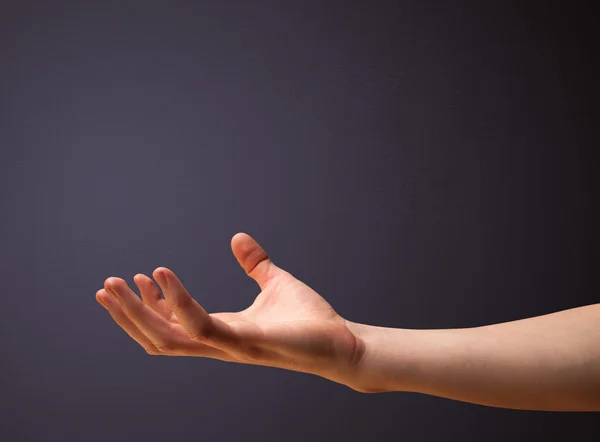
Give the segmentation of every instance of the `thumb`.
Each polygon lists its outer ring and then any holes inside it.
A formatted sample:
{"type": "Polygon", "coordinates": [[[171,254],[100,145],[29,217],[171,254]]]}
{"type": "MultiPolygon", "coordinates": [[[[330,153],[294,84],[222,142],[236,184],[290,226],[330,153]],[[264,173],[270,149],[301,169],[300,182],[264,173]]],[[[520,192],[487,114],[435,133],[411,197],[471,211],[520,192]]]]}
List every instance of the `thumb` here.
{"type": "Polygon", "coordinates": [[[266,286],[278,273],[283,271],[273,263],[263,248],[248,234],[241,232],[233,236],[231,243],[231,247],[234,255],[240,265],[245,270],[246,274],[256,281],[263,291],[266,286]]]}

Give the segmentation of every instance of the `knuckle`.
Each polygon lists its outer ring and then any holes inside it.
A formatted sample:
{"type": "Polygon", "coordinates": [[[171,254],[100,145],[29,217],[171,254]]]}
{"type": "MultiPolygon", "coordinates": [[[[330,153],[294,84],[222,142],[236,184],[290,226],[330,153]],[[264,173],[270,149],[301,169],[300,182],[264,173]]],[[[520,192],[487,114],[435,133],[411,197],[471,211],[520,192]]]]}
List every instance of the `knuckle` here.
{"type": "Polygon", "coordinates": [[[271,266],[271,261],[268,255],[264,251],[254,258],[254,262],[246,269],[246,274],[253,278],[258,274],[263,273],[267,274],[269,269],[271,266]]]}
{"type": "Polygon", "coordinates": [[[155,346],[159,353],[169,353],[175,351],[177,346],[175,342],[171,341],[163,341],[165,342],[156,343],[155,346]]]}
{"type": "Polygon", "coordinates": [[[156,348],[154,348],[148,347],[150,348],[146,348],[145,350],[147,354],[155,356],[155,355],[159,355],[163,354],[156,348]]]}
{"type": "Polygon", "coordinates": [[[249,345],[244,349],[244,353],[247,359],[251,361],[258,361],[263,359],[265,354],[264,352],[259,346],[252,344],[253,345],[249,345]]]}
{"type": "Polygon", "coordinates": [[[192,304],[192,300],[191,297],[187,296],[178,296],[176,299],[171,302],[171,308],[174,314],[181,311],[184,311],[189,308],[192,304]]]}
{"type": "Polygon", "coordinates": [[[214,334],[214,330],[210,327],[205,327],[207,326],[203,327],[198,327],[188,332],[188,336],[192,339],[197,340],[201,340],[199,341],[210,339],[214,334]]]}

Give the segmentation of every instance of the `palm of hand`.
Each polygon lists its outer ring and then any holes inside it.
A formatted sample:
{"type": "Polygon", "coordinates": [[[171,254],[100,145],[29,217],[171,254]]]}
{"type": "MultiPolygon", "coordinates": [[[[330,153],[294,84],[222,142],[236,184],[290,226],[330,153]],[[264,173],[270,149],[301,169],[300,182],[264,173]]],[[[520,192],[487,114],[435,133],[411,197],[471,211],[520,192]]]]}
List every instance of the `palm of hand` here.
{"type": "Polygon", "coordinates": [[[246,310],[223,319],[235,327],[239,327],[240,333],[258,344],[251,361],[284,368],[313,372],[332,367],[331,362],[352,362],[355,350],[355,338],[345,325],[345,320],[337,314],[330,304],[311,288],[286,272],[280,272],[258,296],[253,304],[246,310]]]}

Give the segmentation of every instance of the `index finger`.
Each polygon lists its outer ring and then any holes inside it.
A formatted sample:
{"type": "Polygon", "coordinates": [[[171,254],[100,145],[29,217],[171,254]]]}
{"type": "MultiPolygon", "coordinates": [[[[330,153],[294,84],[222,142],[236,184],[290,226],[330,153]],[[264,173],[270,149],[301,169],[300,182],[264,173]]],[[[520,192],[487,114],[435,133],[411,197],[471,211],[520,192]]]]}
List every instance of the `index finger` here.
{"type": "Polygon", "coordinates": [[[203,308],[189,293],[174,273],[165,267],[158,267],[153,275],[161,287],[164,295],[172,310],[179,320],[181,325],[191,338],[206,343],[211,346],[235,355],[244,354],[243,350],[246,345],[233,327],[220,319],[210,315],[203,308]]]}

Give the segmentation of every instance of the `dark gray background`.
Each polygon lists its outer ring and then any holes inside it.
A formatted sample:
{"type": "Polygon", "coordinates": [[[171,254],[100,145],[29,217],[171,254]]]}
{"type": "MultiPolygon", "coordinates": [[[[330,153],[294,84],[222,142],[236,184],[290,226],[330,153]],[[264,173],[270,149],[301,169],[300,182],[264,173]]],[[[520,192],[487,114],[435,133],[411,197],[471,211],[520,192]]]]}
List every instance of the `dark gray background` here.
{"type": "Polygon", "coordinates": [[[162,2],[3,2],[0,11],[1,280],[0,337],[0,441],[325,440],[527,440],[539,436],[562,441],[590,428],[599,415],[501,410],[416,394],[361,394],[315,376],[198,358],[151,357],[126,335],[94,299],[107,276],[123,277],[135,290],[132,277],[164,265],[173,269],[208,312],[239,310],[248,306],[259,291],[230,253],[230,239],[238,230],[251,233],[280,265],[321,293],[344,317],[357,322],[403,328],[467,327],[522,318],[597,302],[598,285],[592,269],[592,183],[591,149],[597,146],[593,57],[592,30],[597,24],[592,10],[570,10],[545,2],[535,6],[504,2],[483,8],[478,3],[366,2],[360,7],[347,2],[162,2]]]}

